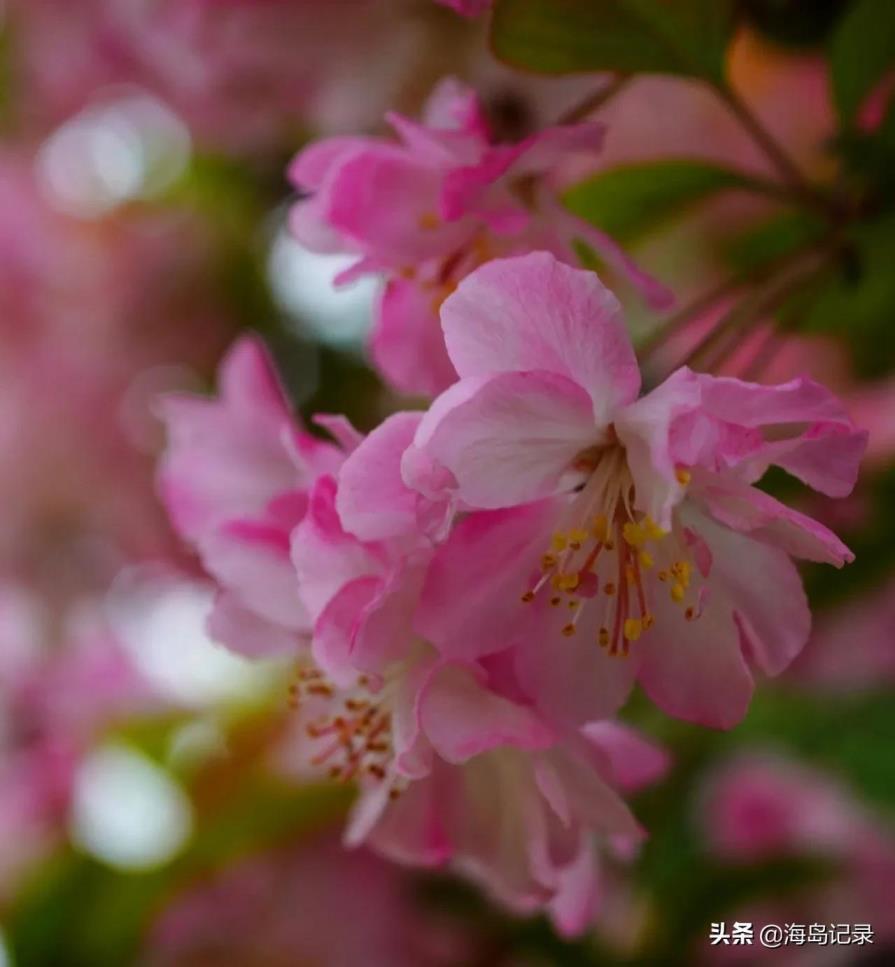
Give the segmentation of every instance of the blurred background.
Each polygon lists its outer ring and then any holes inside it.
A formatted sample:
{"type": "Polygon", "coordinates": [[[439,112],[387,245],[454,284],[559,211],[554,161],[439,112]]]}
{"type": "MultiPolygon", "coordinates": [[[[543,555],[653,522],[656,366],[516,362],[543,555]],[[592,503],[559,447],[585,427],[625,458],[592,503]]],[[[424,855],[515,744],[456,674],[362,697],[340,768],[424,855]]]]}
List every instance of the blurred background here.
{"type": "MultiPolygon", "coordinates": [[[[116,965],[473,965],[745,963],[785,956],[787,964],[892,963],[895,954],[895,351],[895,221],[878,218],[849,243],[847,261],[809,309],[762,320],[712,368],[772,382],[807,373],[832,385],[872,436],[859,487],[845,502],[813,499],[806,509],[836,529],[858,554],[845,573],[805,570],[816,618],[813,639],[785,677],[760,688],[745,724],[727,735],[667,720],[635,699],[624,715],[669,747],[673,763],[668,779],[635,799],[633,808],[651,835],[635,863],[608,872],[601,920],[590,937],[564,943],[543,920],[515,920],[449,877],[418,875],[337,846],[346,791],[302,785],[289,766],[288,670],[274,663],[248,663],[210,642],[203,629],[212,587],[169,527],[154,490],[154,467],[164,439],[152,402],[166,389],[209,391],[225,348],[245,329],[263,334],[300,412],[344,412],[364,430],[401,405],[365,362],[364,342],[379,284],[371,278],[334,290],[343,257],[311,254],[286,234],[287,163],[309,138],[340,133],[384,133],[383,113],[392,107],[414,115],[441,76],[457,75],[477,87],[499,139],[513,141],[560,117],[595,87],[594,76],[540,78],[500,66],[488,51],[487,18],[468,20],[427,0],[7,0],[0,4],[0,944],[1,967],[112,967],[116,965]],[[789,947],[786,953],[708,944],[710,923],[871,923],[873,947],[789,947]]],[[[687,305],[735,271],[752,270],[811,234],[811,219],[745,192],[680,192],[672,199],[626,192],[628,166],[667,157],[725,163],[768,176],[766,157],[710,90],[694,80],[638,77],[602,108],[608,143],[595,168],[569,167],[569,202],[612,231],[687,305]]],[[[846,138],[830,97],[829,50],[854,5],[844,0],[756,0],[741,5],[729,71],[743,99],[811,178],[873,181],[891,192],[895,137],[865,141],[892,117],[890,68],[846,138]]],[[[663,323],[612,276],[637,340],[653,339],[663,323]]],[[[663,338],[661,353],[678,360],[722,302],[663,338]]]]}

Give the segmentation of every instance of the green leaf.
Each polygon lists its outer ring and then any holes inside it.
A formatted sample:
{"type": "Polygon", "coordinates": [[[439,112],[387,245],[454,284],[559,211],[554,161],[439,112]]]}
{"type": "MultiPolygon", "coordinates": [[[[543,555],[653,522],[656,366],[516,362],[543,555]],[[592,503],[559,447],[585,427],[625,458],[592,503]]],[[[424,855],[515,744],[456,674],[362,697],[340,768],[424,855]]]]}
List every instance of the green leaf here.
{"type": "Polygon", "coordinates": [[[819,217],[801,210],[792,210],[775,214],[725,242],[726,254],[733,268],[741,272],[752,272],[786,257],[820,240],[829,230],[828,223],[819,217]]]}
{"type": "Polygon", "coordinates": [[[831,77],[834,100],[844,123],[848,126],[854,119],[864,99],[886,71],[895,67],[895,4],[890,0],[858,0],[843,19],[833,36],[830,49],[831,77]]]}
{"type": "Polygon", "coordinates": [[[499,58],[515,66],[550,74],[589,71],[608,71],[660,73],[699,77],[721,86],[724,82],[726,50],[731,30],[731,0],[498,0],[492,22],[492,47],[499,58]]]}
{"type": "Polygon", "coordinates": [[[817,291],[805,315],[804,326],[808,329],[833,333],[841,336],[851,350],[855,364],[862,376],[873,377],[884,375],[895,366],[895,273],[892,269],[892,252],[895,245],[895,215],[890,215],[855,227],[850,233],[848,253],[854,264],[846,263],[847,272],[831,269],[829,277],[817,291]]]}
{"type": "Polygon", "coordinates": [[[755,187],[749,177],[727,168],[698,160],[671,159],[621,166],[604,171],[568,190],[564,198],[566,206],[575,214],[623,242],[630,242],[701,201],[724,190],[755,187]]]}

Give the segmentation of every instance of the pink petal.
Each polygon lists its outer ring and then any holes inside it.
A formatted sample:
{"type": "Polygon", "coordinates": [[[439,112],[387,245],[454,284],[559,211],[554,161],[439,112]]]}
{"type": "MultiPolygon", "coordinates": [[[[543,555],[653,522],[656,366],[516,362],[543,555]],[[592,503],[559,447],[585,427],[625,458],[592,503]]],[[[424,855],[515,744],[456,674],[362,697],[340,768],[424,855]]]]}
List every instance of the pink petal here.
{"type": "Polygon", "coordinates": [[[220,366],[221,399],[213,400],[178,394],[162,396],[158,410],[168,429],[169,443],[160,467],[159,484],[162,497],[177,529],[191,541],[233,516],[260,515],[269,502],[279,495],[296,490],[303,481],[304,470],[293,463],[283,434],[299,432],[266,352],[259,340],[249,337],[238,341],[220,366]]]}
{"type": "Polygon", "coordinates": [[[800,576],[787,554],[780,550],[736,533],[704,517],[700,519],[692,518],[692,527],[708,544],[712,551],[713,563],[710,581],[711,593],[721,592],[734,611],[748,659],[768,675],[776,675],[783,671],[798,654],[807,641],[810,632],[811,616],[800,576]]]}
{"type": "Polygon", "coordinates": [[[429,456],[452,473],[457,482],[459,498],[470,505],[485,509],[511,506],[555,493],[564,475],[571,471],[578,455],[597,440],[589,398],[574,382],[549,372],[502,372],[471,385],[466,379],[448,393],[458,404],[448,409],[446,404],[422,423],[416,440],[429,456]]]}
{"type": "Polygon", "coordinates": [[[327,222],[382,260],[395,266],[414,265],[428,258],[446,255],[458,248],[468,237],[471,227],[457,223],[428,226],[433,216],[437,216],[442,175],[439,170],[422,163],[403,149],[385,145],[353,156],[341,165],[328,197],[327,222]]]}
{"type": "Polygon", "coordinates": [[[587,725],[582,730],[583,734],[609,758],[610,766],[615,783],[626,792],[634,792],[659,780],[668,772],[670,762],[668,754],[664,750],[632,728],[615,721],[604,721],[587,725]]]}
{"type": "Polygon", "coordinates": [[[357,677],[357,669],[352,659],[355,634],[364,608],[380,590],[381,582],[376,576],[356,578],[344,584],[328,601],[314,625],[312,648],[315,661],[338,685],[350,685],[357,677]]]}
{"type": "Polygon", "coordinates": [[[683,498],[684,490],[676,476],[677,460],[673,448],[672,427],[680,417],[698,408],[700,401],[699,386],[695,374],[685,368],[676,372],[658,387],[617,413],[614,426],[619,439],[625,447],[628,465],[634,481],[637,508],[654,519],[663,528],[670,529],[672,508],[683,498]]]}
{"type": "Polygon", "coordinates": [[[319,413],[312,416],[312,423],[326,430],[346,455],[352,453],[364,439],[364,434],[357,430],[346,417],[340,414],[327,414],[319,413]]]}
{"type": "Polygon", "coordinates": [[[216,598],[213,609],[207,620],[207,630],[211,638],[231,650],[248,658],[263,658],[296,655],[305,642],[305,638],[287,630],[282,626],[268,621],[243,605],[233,594],[221,593],[216,598]]]}
{"type": "Polygon", "coordinates": [[[706,508],[714,519],[732,529],[779,548],[789,554],[799,558],[831,564],[838,567],[853,560],[855,555],[831,531],[815,520],[788,507],[764,492],[728,476],[708,479],[692,489],[692,496],[706,508]]]}
{"type": "Polygon", "coordinates": [[[577,633],[567,638],[561,635],[556,612],[548,607],[544,607],[548,624],[534,620],[539,601],[526,606],[531,609],[529,633],[520,637],[516,647],[516,670],[520,685],[546,720],[557,725],[574,728],[615,714],[628,698],[638,670],[639,656],[635,649],[627,658],[611,656],[598,645],[597,608],[584,608],[577,633]]]}
{"type": "Polygon", "coordinates": [[[442,320],[448,352],[459,374],[464,377],[515,371],[549,371],[578,384],[591,396],[596,423],[601,427],[610,421],[615,410],[636,397],[640,384],[639,371],[630,341],[621,320],[619,303],[593,272],[570,268],[546,252],[537,252],[522,256],[491,261],[467,276],[442,306],[442,320]]]}
{"type": "Polygon", "coordinates": [[[373,801],[369,804],[360,802],[356,804],[349,831],[348,844],[355,845],[366,837],[370,846],[383,855],[399,863],[422,867],[435,867],[443,865],[452,855],[453,846],[445,824],[445,791],[442,783],[433,778],[413,782],[395,801],[389,801],[387,788],[384,783],[368,794],[373,801]]]}
{"type": "Polygon", "coordinates": [[[448,658],[469,659],[504,650],[522,634],[531,631],[533,616],[521,597],[562,510],[555,501],[544,501],[511,510],[470,514],[455,526],[446,543],[437,550],[429,567],[416,618],[416,631],[448,658]]]}
{"type": "Polygon", "coordinates": [[[376,673],[384,671],[389,664],[406,658],[413,644],[412,622],[425,572],[424,565],[409,557],[391,570],[380,584],[376,594],[366,605],[358,620],[357,631],[351,656],[353,665],[362,670],[376,673]]]}
{"type": "Polygon", "coordinates": [[[643,831],[625,802],[592,766],[587,759],[576,755],[563,743],[540,755],[542,769],[551,770],[563,789],[569,805],[569,812],[575,821],[589,827],[594,831],[609,835],[621,835],[642,838],[643,831]]]}
{"type": "Polygon", "coordinates": [[[647,272],[608,234],[585,222],[565,210],[555,213],[552,220],[562,234],[571,242],[582,241],[591,247],[598,257],[623,278],[627,279],[651,308],[667,310],[675,304],[675,296],[670,289],[647,272]]]}
{"type": "Polygon", "coordinates": [[[436,670],[424,688],[419,701],[420,725],[439,755],[451,763],[461,763],[494,747],[510,745],[526,749],[546,748],[556,740],[554,734],[529,710],[488,691],[469,668],[452,663],[436,670]]]}
{"type": "Polygon", "coordinates": [[[219,531],[205,536],[199,541],[198,548],[205,568],[224,587],[236,595],[242,604],[261,617],[290,629],[306,632],[309,626],[309,616],[299,597],[298,580],[290,561],[288,533],[277,527],[253,521],[232,521],[219,531]]]}
{"type": "Polygon", "coordinates": [[[389,384],[401,393],[433,397],[456,381],[456,372],[448,357],[438,316],[439,295],[437,291],[418,281],[412,281],[399,278],[389,282],[384,290],[375,321],[371,344],[371,353],[376,366],[389,384]]]}
{"type": "Polygon", "coordinates": [[[406,486],[401,475],[401,460],[404,452],[412,442],[422,414],[402,411],[389,417],[367,437],[345,461],[340,471],[336,506],[343,528],[361,540],[369,541],[415,533],[417,529],[417,506],[420,496],[406,486]]]}
{"type": "Polygon", "coordinates": [[[573,862],[560,871],[558,891],[548,906],[549,917],[560,936],[571,939],[581,935],[592,925],[598,909],[600,893],[600,874],[596,850],[592,838],[584,834],[579,852],[573,862]]]}
{"type": "MultiPolygon", "coordinates": [[[[423,111],[423,123],[431,129],[462,131],[478,135],[482,140],[487,140],[487,126],[485,116],[475,89],[452,77],[440,80],[429,96],[423,111]]],[[[463,2],[482,5],[483,0],[460,0],[463,2]]]]}
{"type": "Polygon", "coordinates": [[[296,572],[301,598],[312,617],[317,618],[329,601],[344,584],[357,578],[383,574],[385,561],[382,549],[375,545],[365,544],[343,531],[335,506],[337,488],[336,481],[330,477],[322,477],[312,491],[307,515],[291,536],[291,557],[296,572]]]}
{"type": "Polygon", "coordinates": [[[741,650],[739,634],[730,608],[718,594],[709,594],[700,619],[687,623],[680,611],[665,594],[656,594],[650,604],[656,623],[637,643],[642,659],[638,680],[649,697],[668,714],[680,719],[715,728],[729,728],[741,721],[747,710],[755,684],[741,650]]]}
{"type": "Polygon", "coordinates": [[[700,379],[704,409],[716,419],[743,427],[776,429],[777,439],[772,438],[749,462],[751,467],[750,480],[758,479],[771,463],[776,463],[815,489],[832,496],[840,497],[848,494],[854,486],[860,460],[866,446],[867,434],[856,430],[840,401],[824,387],[810,379],[800,378],[775,386],[753,384],[731,378],[700,375],[700,379]]]}
{"type": "Polygon", "coordinates": [[[322,187],[336,166],[352,153],[368,148],[371,143],[375,143],[374,139],[346,136],[328,138],[315,142],[302,149],[291,162],[287,170],[287,176],[292,185],[301,190],[314,191],[322,187]]]}

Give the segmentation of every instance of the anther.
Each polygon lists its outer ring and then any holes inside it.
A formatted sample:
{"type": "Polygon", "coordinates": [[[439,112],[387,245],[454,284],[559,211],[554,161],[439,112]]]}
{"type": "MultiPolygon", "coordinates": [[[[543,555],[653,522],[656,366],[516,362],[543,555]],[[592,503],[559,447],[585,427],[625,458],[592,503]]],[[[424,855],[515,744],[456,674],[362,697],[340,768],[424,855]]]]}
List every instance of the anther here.
{"type": "Polygon", "coordinates": [[[623,636],[628,641],[635,641],[639,639],[643,629],[642,620],[634,618],[629,618],[625,620],[623,628],[623,636]]]}

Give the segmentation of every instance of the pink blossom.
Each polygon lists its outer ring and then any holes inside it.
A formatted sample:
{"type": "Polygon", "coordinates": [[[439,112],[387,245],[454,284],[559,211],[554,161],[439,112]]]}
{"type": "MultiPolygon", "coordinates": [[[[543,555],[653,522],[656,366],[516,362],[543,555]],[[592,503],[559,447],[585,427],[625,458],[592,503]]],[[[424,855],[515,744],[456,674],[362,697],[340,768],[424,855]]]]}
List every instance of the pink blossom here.
{"type": "Polygon", "coordinates": [[[895,680],[895,650],[893,646],[895,623],[895,582],[890,574],[879,585],[818,614],[810,641],[791,668],[787,676],[790,682],[824,693],[845,693],[872,690],[895,680]]]}
{"type": "Polygon", "coordinates": [[[315,251],[351,253],[358,261],[341,276],[344,282],[369,271],[384,274],[387,281],[378,310],[372,344],[372,357],[387,379],[400,391],[432,395],[451,384],[455,375],[437,327],[437,309],[465,275],[494,256],[545,247],[567,262],[578,263],[573,244],[577,238],[589,243],[611,264],[631,276],[653,302],[666,303],[668,292],[643,274],[608,238],[566,212],[558,202],[552,176],[561,159],[575,152],[595,152],[602,144],[603,126],[594,122],[549,127],[515,145],[492,144],[482,110],[474,92],[449,79],[438,86],[429,101],[421,124],[394,112],[387,116],[400,141],[363,137],[340,137],[314,143],[299,153],[288,171],[293,184],[307,196],[294,205],[291,229],[300,242],[315,251]]]}
{"type": "Polygon", "coordinates": [[[521,695],[510,670],[496,658],[485,663],[443,659],[417,630],[419,595],[437,543],[443,537],[445,504],[412,492],[401,479],[401,459],[417,432],[422,414],[398,413],[389,418],[350,454],[335,477],[322,476],[313,489],[305,517],[292,534],[293,555],[301,596],[313,623],[310,663],[300,667],[294,689],[300,732],[289,754],[302,774],[323,768],[334,778],[354,781],[360,790],[345,837],[351,846],[365,841],[387,856],[412,865],[451,867],[479,881],[501,902],[520,913],[549,908],[564,932],[580,932],[593,917],[597,893],[596,836],[638,840],[640,831],[612,784],[632,788],[651,780],[665,767],[662,754],[620,727],[604,724],[584,733],[561,733],[544,724],[521,695]]]}
{"type": "MultiPolygon", "coordinates": [[[[262,344],[248,336],[236,344],[219,367],[220,398],[211,400],[185,395],[169,395],[161,400],[160,412],[169,430],[169,444],[160,468],[158,487],[177,532],[195,546],[207,571],[219,582],[222,591],[208,623],[214,638],[250,656],[290,651],[310,630],[307,613],[301,602],[289,552],[291,531],[304,518],[310,488],[320,475],[334,471],[344,458],[341,447],[319,440],[298,426],[262,344]]],[[[357,441],[354,433],[343,421],[331,420],[327,423],[349,447],[357,441]]]]}
{"type": "Polygon", "coordinates": [[[446,967],[475,960],[473,928],[454,917],[427,909],[415,900],[414,885],[403,872],[363,850],[346,852],[328,831],[238,861],[178,890],[158,917],[147,938],[144,962],[155,967],[181,967],[185,964],[213,963],[365,965],[369,967],[446,967]]]}
{"type": "Polygon", "coordinates": [[[93,606],[63,616],[61,640],[48,647],[53,633],[49,619],[36,595],[23,587],[5,584],[0,587],[0,894],[59,840],[66,817],[78,765],[105,728],[125,715],[159,709],[161,703],[136,670],[93,606]]]}
{"type": "MultiPolygon", "coordinates": [[[[860,803],[848,789],[834,777],[775,753],[746,752],[727,762],[708,777],[702,791],[698,820],[714,857],[733,866],[748,866],[786,858],[807,858],[824,861],[832,867],[820,885],[814,880],[768,901],[735,910],[729,918],[758,923],[871,923],[878,943],[895,935],[895,925],[888,900],[895,876],[895,839],[891,825],[860,803]]],[[[736,959],[733,950],[714,952],[722,962],[736,959]]],[[[794,962],[812,964],[812,958],[794,962]]]]}
{"type": "Polygon", "coordinates": [[[729,728],[744,715],[753,687],[753,670],[776,675],[797,655],[808,635],[810,616],[792,556],[841,565],[853,556],[832,532],[753,486],[772,463],[825,494],[844,497],[852,488],[865,441],[830,392],[805,378],[769,387],[680,369],[640,399],[640,373],[615,299],[594,274],[566,266],[546,252],[491,262],[465,279],[441,310],[446,346],[461,379],[432,404],[405,459],[405,479],[425,493],[447,488],[462,506],[490,511],[462,519],[432,563],[424,590],[420,627],[444,654],[472,659],[514,645],[518,676],[548,718],[581,723],[610,715],[624,701],[635,678],[665,712],[705,724],[729,728]]]}

